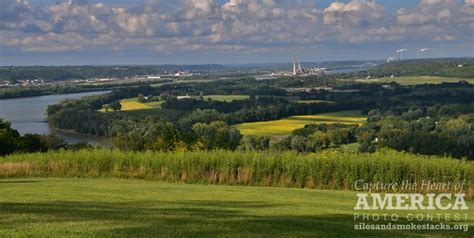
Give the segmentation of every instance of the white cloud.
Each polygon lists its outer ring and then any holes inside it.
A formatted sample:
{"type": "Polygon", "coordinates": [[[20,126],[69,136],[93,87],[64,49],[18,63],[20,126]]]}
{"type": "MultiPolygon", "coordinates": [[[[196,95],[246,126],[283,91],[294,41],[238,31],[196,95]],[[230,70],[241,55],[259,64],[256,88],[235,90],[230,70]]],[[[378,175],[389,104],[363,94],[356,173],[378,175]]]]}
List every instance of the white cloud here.
{"type": "Polygon", "coordinates": [[[64,1],[53,5],[33,8],[26,0],[3,0],[0,10],[0,29],[2,36],[0,44],[25,50],[64,51],[86,48],[107,47],[116,50],[137,46],[142,46],[161,51],[186,50],[245,51],[253,52],[264,49],[270,49],[313,46],[320,44],[332,44],[336,41],[344,43],[393,42],[408,40],[426,40],[437,41],[468,40],[473,37],[468,32],[474,28],[474,0],[466,0],[463,4],[456,0],[421,0],[418,6],[412,9],[400,9],[393,14],[388,13],[381,2],[358,0],[346,3],[334,2],[324,9],[318,8],[312,0],[285,1],[271,0],[229,0],[220,4],[213,0],[182,0],[174,2],[146,0],[138,5],[123,7],[111,6],[101,3],[89,4],[87,0],[74,0],[64,1]]]}

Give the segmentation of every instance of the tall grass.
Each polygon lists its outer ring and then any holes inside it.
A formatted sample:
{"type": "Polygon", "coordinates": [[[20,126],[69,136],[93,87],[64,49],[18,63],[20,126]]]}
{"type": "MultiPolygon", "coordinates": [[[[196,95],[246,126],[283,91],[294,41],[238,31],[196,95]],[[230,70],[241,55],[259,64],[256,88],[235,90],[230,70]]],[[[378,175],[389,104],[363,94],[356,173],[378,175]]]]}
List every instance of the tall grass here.
{"type": "Polygon", "coordinates": [[[130,178],[191,183],[269,186],[332,189],[353,189],[354,181],[361,180],[368,182],[419,182],[425,180],[456,183],[464,181],[471,185],[474,178],[474,162],[428,156],[421,156],[388,150],[384,150],[371,154],[336,151],[326,151],[305,155],[288,152],[236,152],[226,151],[165,153],[159,152],[126,152],[102,149],[103,150],[62,151],[43,153],[12,155],[0,159],[0,178],[23,177],[100,177],[130,178]]]}

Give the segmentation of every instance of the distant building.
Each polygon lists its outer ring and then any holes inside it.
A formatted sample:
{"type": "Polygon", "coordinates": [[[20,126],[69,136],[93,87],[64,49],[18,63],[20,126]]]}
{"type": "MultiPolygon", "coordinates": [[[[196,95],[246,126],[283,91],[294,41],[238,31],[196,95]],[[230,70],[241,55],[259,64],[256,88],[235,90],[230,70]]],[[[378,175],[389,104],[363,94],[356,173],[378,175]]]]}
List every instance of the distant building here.
{"type": "MultiPolygon", "coordinates": [[[[301,64],[300,60],[297,60],[295,56],[293,59],[293,70],[290,74],[290,75],[297,76],[297,75],[300,76],[319,75],[324,74],[326,70],[326,68],[304,68],[301,64]]],[[[287,75],[289,76],[288,72],[284,72],[279,75],[287,75]]],[[[272,74],[272,76],[274,75],[276,74],[272,74]]]]}
{"type": "Polygon", "coordinates": [[[115,79],[109,78],[101,78],[97,80],[100,82],[105,82],[112,81],[115,79]]]}
{"type": "Polygon", "coordinates": [[[397,61],[397,58],[395,57],[390,57],[388,58],[387,58],[386,62],[389,63],[397,61]]]}
{"type": "Polygon", "coordinates": [[[300,61],[298,60],[297,62],[296,57],[294,57],[293,62],[293,75],[300,75],[306,73],[303,71],[305,71],[302,67],[300,61]]]}
{"type": "Polygon", "coordinates": [[[177,96],[178,101],[179,100],[188,99],[192,98],[187,94],[184,96],[177,96]]]}
{"type": "Polygon", "coordinates": [[[463,66],[464,65],[460,64],[456,66],[459,68],[463,68],[463,66]]]}

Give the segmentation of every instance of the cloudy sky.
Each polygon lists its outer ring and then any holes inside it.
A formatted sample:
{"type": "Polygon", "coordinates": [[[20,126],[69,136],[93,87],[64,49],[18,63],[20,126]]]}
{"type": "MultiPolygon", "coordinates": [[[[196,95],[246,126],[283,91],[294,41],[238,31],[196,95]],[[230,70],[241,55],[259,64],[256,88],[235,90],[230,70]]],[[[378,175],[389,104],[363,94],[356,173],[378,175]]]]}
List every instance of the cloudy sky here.
{"type": "Polygon", "coordinates": [[[314,61],[360,59],[383,59],[394,55],[397,49],[406,48],[405,57],[414,58],[420,48],[431,48],[424,52],[424,57],[447,57],[474,56],[474,0],[360,0],[346,1],[312,0],[146,0],[139,1],[124,0],[0,0],[0,65],[56,65],[169,64],[241,63],[289,62],[294,54],[305,61],[314,61]]]}

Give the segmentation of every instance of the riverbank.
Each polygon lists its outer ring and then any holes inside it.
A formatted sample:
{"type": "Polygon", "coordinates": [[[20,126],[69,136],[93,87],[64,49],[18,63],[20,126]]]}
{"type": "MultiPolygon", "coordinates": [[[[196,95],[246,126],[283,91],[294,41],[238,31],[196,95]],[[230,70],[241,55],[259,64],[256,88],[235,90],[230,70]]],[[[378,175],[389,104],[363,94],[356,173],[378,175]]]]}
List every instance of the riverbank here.
{"type": "MultiPolygon", "coordinates": [[[[0,100],[0,117],[10,122],[13,128],[19,131],[20,134],[35,134],[46,135],[55,132],[54,128],[51,128],[46,121],[47,120],[45,114],[48,105],[55,104],[66,99],[77,99],[86,96],[98,95],[107,93],[111,91],[96,91],[91,92],[68,94],[52,95],[10,99],[4,99],[0,100]]],[[[64,139],[69,143],[76,143],[80,141],[86,141],[91,144],[104,146],[103,140],[91,136],[72,134],[69,132],[57,131],[57,136],[64,139]]]]}
{"type": "Polygon", "coordinates": [[[50,126],[50,129],[54,134],[59,136],[59,137],[64,139],[70,143],[86,142],[92,145],[93,146],[97,146],[105,148],[114,148],[113,143],[111,139],[107,137],[97,136],[79,133],[75,132],[71,130],[66,130],[57,128],[50,126]]]}
{"type": "Polygon", "coordinates": [[[81,93],[98,92],[105,91],[103,90],[109,91],[115,89],[112,87],[105,87],[83,88],[69,87],[63,88],[59,87],[49,88],[44,88],[40,86],[35,87],[23,87],[17,88],[19,87],[6,88],[0,89],[0,100],[16,99],[20,98],[24,98],[45,96],[54,95],[72,94],[81,93]]]}
{"type": "Polygon", "coordinates": [[[0,88],[0,100],[7,99],[12,99],[34,97],[41,96],[56,95],[69,94],[82,93],[102,91],[107,91],[118,90],[126,87],[160,83],[169,83],[173,80],[139,80],[137,81],[121,81],[97,84],[76,84],[68,82],[57,84],[41,86],[19,86],[3,88],[0,88]]]}

